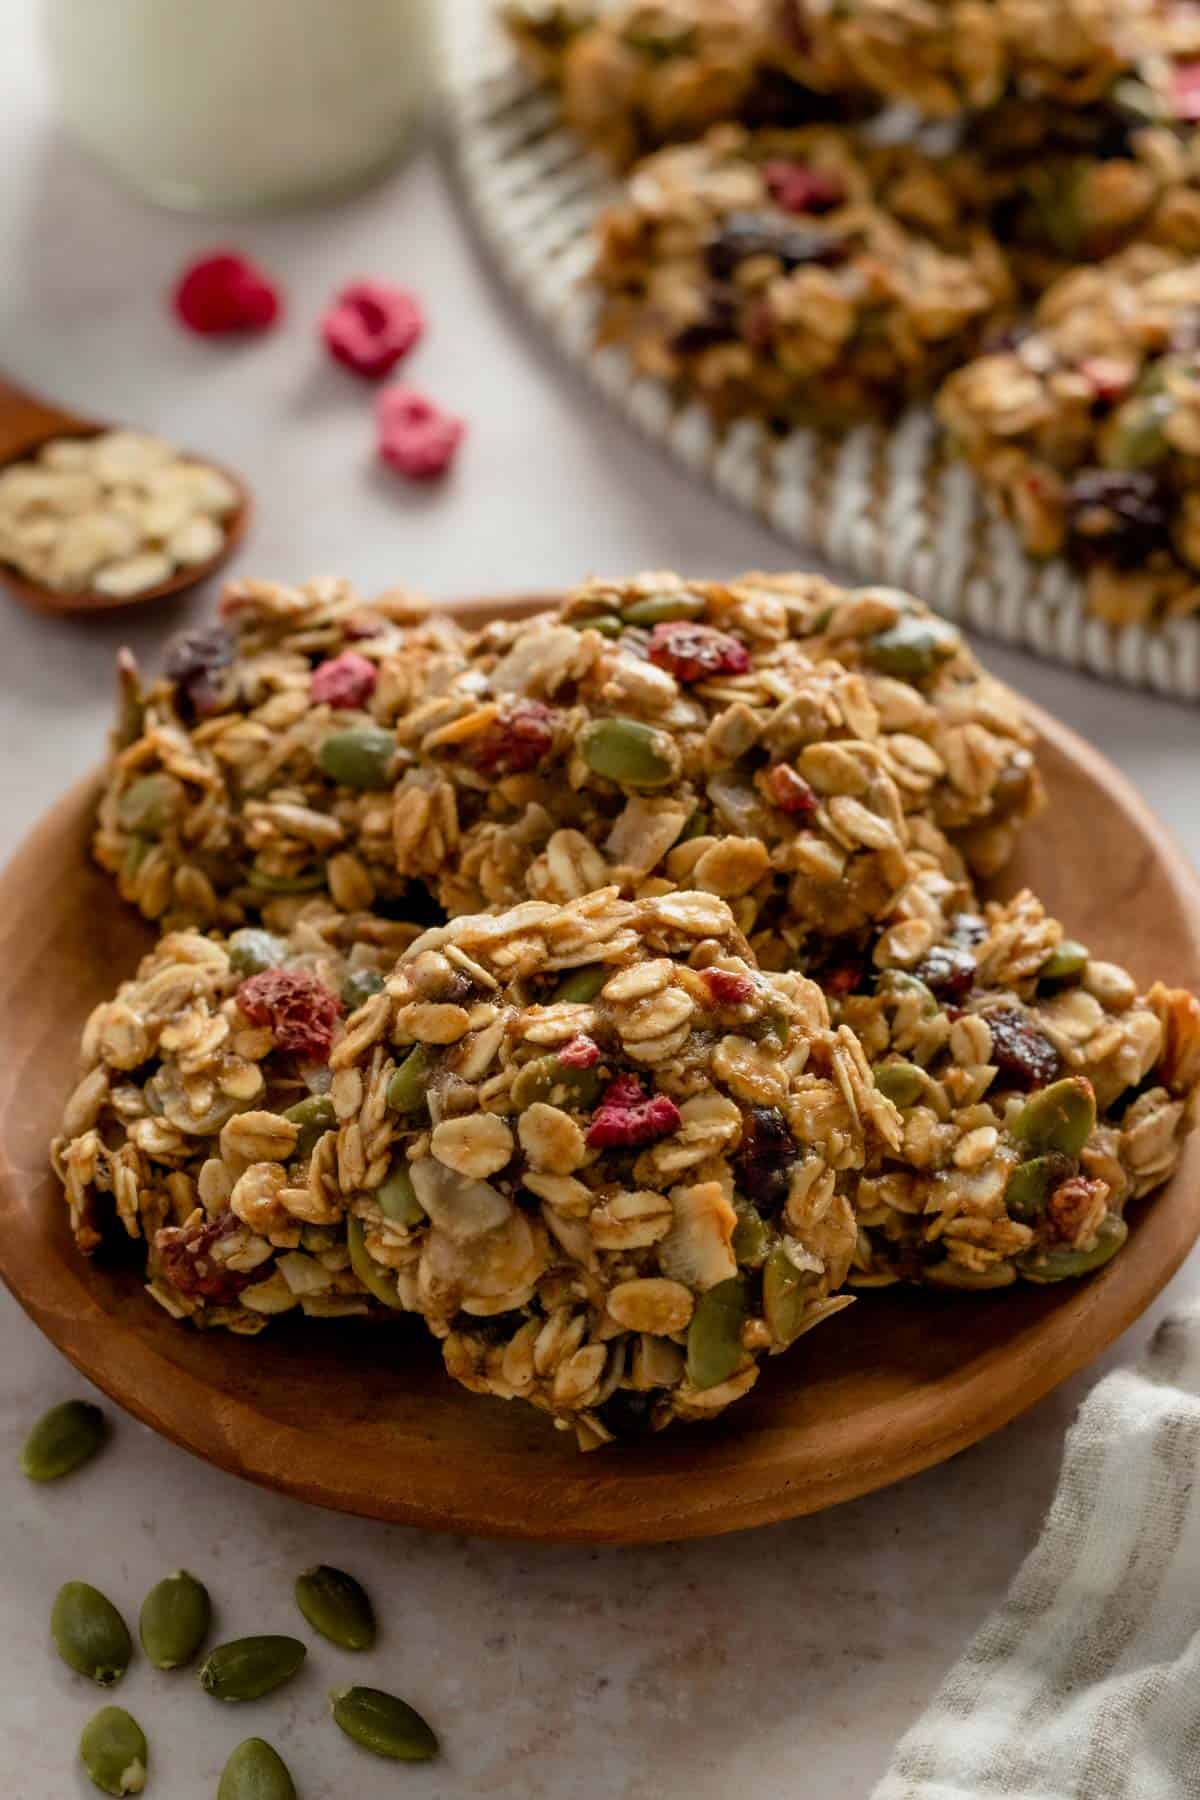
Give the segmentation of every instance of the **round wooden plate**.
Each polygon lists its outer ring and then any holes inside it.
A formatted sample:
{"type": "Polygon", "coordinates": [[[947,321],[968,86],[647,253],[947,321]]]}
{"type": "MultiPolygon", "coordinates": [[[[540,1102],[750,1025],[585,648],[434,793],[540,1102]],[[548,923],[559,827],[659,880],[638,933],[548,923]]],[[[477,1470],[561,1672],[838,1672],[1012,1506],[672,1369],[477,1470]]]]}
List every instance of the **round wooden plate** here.
{"type": "MultiPolygon", "coordinates": [[[[965,1297],[895,1289],[869,1294],[769,1366],[753,1395],[711,1426],[676,1427],[644,1446],[582,1455],[533,1410],[472,1396],[450,1382],[420,1324],[280,1323],[253,1341],[181,1328],[145,1295],[133,1270],[87,1264],[75,1251],[45,1149],[73,1079],[79,1027],[90,1008],[132,969],[151,938],[86,855],[96,783],[88,779],[65,796],[35,829],[0,882],[0,1272],[29,1315],[83,1372],[143,1422],[224,1469],[327,1507],[439,1530],[562,1541],[636,1542],[716,1534],[813,1511],[890,1483],[949,1456],[1010,1420],[1098,1354],[1143,1311],[1181,1262],[1200,1229],[1200,1132],[1191,1141],[1171,1186],[1135,1210],[1128,1247],[1096,1280],[965,1297]]],[[[1003,886],[1030,884],[1095,951],[1128,964],[1138,977],[1200,986],[1200,884],[1168,836],[1103,757],[1032,707],[1052,803],[1003,886]]],[[[529,602],[490,603],[493,613],[528,610],[529,602]]]]}

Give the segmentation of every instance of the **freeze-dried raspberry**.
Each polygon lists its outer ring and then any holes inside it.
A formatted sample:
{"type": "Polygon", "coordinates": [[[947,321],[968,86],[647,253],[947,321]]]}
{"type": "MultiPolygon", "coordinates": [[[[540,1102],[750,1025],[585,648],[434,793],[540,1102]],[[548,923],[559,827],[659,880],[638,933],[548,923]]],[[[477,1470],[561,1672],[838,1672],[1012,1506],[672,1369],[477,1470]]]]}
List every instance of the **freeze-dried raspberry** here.
{"type": "Polygon", "coordinates": [[[349,710],[364,707],[376,688],[378,676],[376,665],[354,651],[346,651],[318,666],[311,679],[310,696],[315,703],[327,703],[336,709],[349,710]]]}
{"type": "Polygon", "coordinates": [[[1170,89],[1174,113],[1179,119],[1191,122],[1200,122],[1200,62],[1177,64],[1172,71],[1170,89]]]}
{"type": "Polygon", "coordinates": [[[224,627],[218,625],[178,635],[169,644],[164,663],[164,674],[176,687],[176,705],[183,716],[190,719],[207,717],[220,710],[227,700],[227,684],[223,676],[235,660],[235,640],[224,627]]]}
{"type": "Polygon", "coordinates": [[[342,1007],[339,998],[313,975],[301,970],[272,967],[248,978],[237,988],[236,1002],[251,1024],[271,1028],[278,1049],[319,1063],[327,1060],[342,1007]]]}
{"type": "Polygon", "coordinates": [[[1017,1008],[996,1008],[983,1014],[992,1036],[990,1060],[1013,1085],[1027,1090],[1043,1086],[1058,1075],[1061,1066],[1059,1054],[1052,1042],[1017,1008]]]}
{"type": "Polygon", "coordinates": [[[576,1069],[587,1069],[596,1065],[601,1059],[600,1047],[587,1034],[578,1034],[557,1052],[558,1062],[565,1067],[576,1069]]]}
{"type": "Polygon", "coordinates": [[[735,1007],[750,999],[756,990],[752,978],[735,972],[713,967],[703,971],[701,977],[708,990],[714,1005],[720,1007],[735,1007]]]}
{"type": "Polygon", "coordinates": [[[784,812],[797,815],[812,815],[819,809],[818,795],[790,764],[780,763],[772,766],[766,773],[766,784],[771,801],[784,812]]]}
{"type": "Polygon", "coordinates": [[[552,748],[559,715],[556,710],[536,700],[519,700],[507,705],[486,728],[468,742],[464,753],[467,763],[481,775],[505,775],[526,772],[537,766],[552,748]]]}
{"type": "Polygon", "coordinates": [[[165,1278],[182,1294],[224,1304],[231,1304],[245,1287],[265,1277],[261,1266],[247,1272],[232,1270],[212,1253],[216,1244],[241,1230],[241,1221],[232,1213],[227,1213],[216,1219],[176,1228],[163,1228],[155,1235],[155,1247],[165,1278]]]}
{"type": "Polygon", "coordinates": [[[1080,372],[1092,387],[1096,400],[1103,404],[1111,404],[1123,398],[1132,388],[1136,374],[1136,366],[1129,360],[1112,356],[1097,356],[1085,359],[1080,364],[1080,372]]]}
{"type": "Polygon", "coordinates": [[[687,620],[664,621],[653,627],[648,650],[649,660],[685,684],[724,674],[742,674],[750,668],[750,655],[740,640],[713,627],[687,620]]]}
{"type": "Polygon", "coordinates": [[[586,1140],[589,1147],[596,1148],[635,1146],[647,1143],[675,1131],[681,1122],[679,1110],[670,1097],[660,1094],[646,1095],[635,1075],[624,1075],[616,1078],[609,1084],[589,1127],[586,1140]]]}
{"type": "Polygon", "coordinates": [[[206,335],[264,331],[273,325],[281,312],[280,292],[261,269],[238,252],[228,251],[214,253],[189,265],[179,280],[173,295],[174,310],[183,324],[195,333],[206,335]]]}
{"type": "Polygon", "coordinates": [[[954,1003],[962,1001],[974,986],[977,970],[976,959],[967,948],[949,944],[941,944],[934,947],[912,972],[940,999],[954,1003]]]}
{"type": "Polygon", "coordinates": [[[801,1153],[782,1112],[774,1107],[752,1106],[744,1119],[741,1142],[733,1159],[736,1187],[764,1216],[771,1216],[782,1208],[788,1196],[790,1169],[801,1153]]]}
{"type": "Polygon", "coordinates": [[[379,394],[376,411],[379,456],[383,461],[411,479],[428,480],[444,474],[453,461],[465,432],[465,422],[442,411],[430,400],[410,389],[392,386],[379,394]]]}
{"type": "Polygon", "coordinates": [[[762,172],[768,191],[775,202],[789,212],[797,214],[822,214],[842,204],[847,196],[846,184],[841,176],[835,172],[784,160],[772,160],[763,165],[762,172]]]}
{"type": "Polygon", "coordinates": [[[343,289],[321,319],[321,331],[324,342],[335,359],[358,374],[371,379],[385,377],[419,340],[424,328],[424,318],[416,297],[406,288],[365,279],[343,289]]]}

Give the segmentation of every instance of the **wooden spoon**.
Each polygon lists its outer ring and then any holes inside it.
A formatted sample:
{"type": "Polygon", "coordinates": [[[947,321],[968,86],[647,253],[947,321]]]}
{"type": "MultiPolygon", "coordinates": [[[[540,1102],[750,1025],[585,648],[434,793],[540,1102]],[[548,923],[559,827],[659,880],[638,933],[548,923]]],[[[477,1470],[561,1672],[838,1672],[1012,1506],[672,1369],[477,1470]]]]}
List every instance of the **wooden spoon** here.
{"type": "MultiPolygon", "coordinates": [[[[204,563],[180,569],[158,584],[128,596],[115,596],[94,590],[60,591],[29,579],[0,558],[0,579],[18,600],[37,610],[54,613],[92,613],[168,599],[205,580],[231,556],[244,537],[252,511],[251,495],[242,479],[209,459],[187,453],[188,458],[217,470],[237,489],[238,499],[234,509],[220,521],[225,538],[219,551],[204,563]]],[[[32,457],[44,442],[59,438],[87,438],[101,435],[113,427],[59,409],[30,394],[0,375],[0,470],[32,457]]]]}

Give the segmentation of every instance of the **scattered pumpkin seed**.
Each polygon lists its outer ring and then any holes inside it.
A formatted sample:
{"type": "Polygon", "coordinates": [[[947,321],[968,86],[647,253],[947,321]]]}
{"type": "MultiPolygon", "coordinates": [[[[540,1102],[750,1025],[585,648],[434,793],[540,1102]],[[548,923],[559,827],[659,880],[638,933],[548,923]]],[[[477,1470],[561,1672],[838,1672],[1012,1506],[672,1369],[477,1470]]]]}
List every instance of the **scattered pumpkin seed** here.
{"type": "Polygon", "coordinates": [[[865,658],[869,666],[882,673],[908,679],[920,679],[932,673],[939,663],[953,656],[960,647],[961,639],[955,629],[935,619],[921,616],[899,618],[894,624],[866,641],[865,658]]]}
{"type": "Polygon", "coordinates": [[[734,1203],[738,1221],[732,1237],[732,1248],[739,1265],[752,1268],[760,1267],[766,1258],[769,1239],[766,1225],[758,1211],[751,1203],[736,1198],[734,1203]]]}
{"type": "Polygon", "coordinates": [[[1096,1244],[1089,1249],[1062,1249],[1031,1251],[1018,1259],[1018,1267],[1026,1279],[1039,1284],[1047,1284],[1088,1274],[1101,1267],[1113,1258],[1128,1238],[1128,1228],[1124,1221],[1114,1215],[1107,1215],[1098,1229],[1096,1244]]]}
{"type": "Polygon", "coordinates": [[[675,767],[671,741],[667,734],[641,721],[622,717],[608,717],[593,721],[580,737],[580,750],[584,760],[594,773],[620,784],[636,788],[658,788],[673,779],[675,767]]]}
{"type": "Polygon", "coordinates": [[[317,755],[318,764],[323,772],[340,785],[365,790],[379,790],[388,787],[396,751],[396,741],[393,733],[375,725],[347,729],[330,735],[323,740],[317,755]]]}
{"type": "Polygon", "coordinates": [[[295,1596],[299,1609],[312,1628],[340,1648],[350,1651],[365,1651],[373,1647],[376,1636],[376,1621],[369,1597],[359,1582],[342,1570],[326,1565],[319,1565],[298,1576],[295,1586],[295,1596]]]}
{"type": "Polygon", "coordinates": [[[30,1479],[39,1482],[52,1481],[74,1472],[90,1459],[102,1445],[106,1434],[105,1418],[100,1409],[92,1403],[80,1400],[70,1400],[56,1405],[43,1414],[30,1430],[22,1450],[21,1461],[22,1472],[30,1479]]]}
{"type": "Polygon", "coordinates": [[[875,1079],[877,1090],[901,1109],[914,1106],[926,1091],[926,1073],[917,1065],[903,1060],[883,1065],[875,1070],[875,1079]]]}
{"type": "Polygon", "coordinates": [[[347,1218],[347,1241],[351,1269],[364,1288],[383,1305],[393,1310],[403,1310],[394,1276],[389,1280],[388,1271],[373,1260],[366,1247],[362,1220],[352,1215],[347,1218]]]}
{"type": "Polygon", "coordinates": [[[1020,1223],[1034,1225],[1043,1216],[1049,1196],[1059,1184],[1070,1175],[1075,1165],[1071,1159],[1054,1153],[1036,1157],[1015,1167],[1009,1177],[1004,1196],[1005,1208],[1009,1215],[1020,1223]]]}
{"type": "Polygon", "coordinates": [[[283,1117],[300,1127],[296,1143],[290,1159],[302,1161],[308,1158],[323,1135],[338,1124],[332,1098],[324,1094],[315,1094],[285,1110],[283,1117]]]}
{"type": "Polygon", "coordinates": [[[763,1301],[764,1315],[775,1345],[788,1346],[800,1335],[816,1278],[814,1273],[799,1270],[782,1245],[778,1245],[769,1253],[763,1268],[763,1301]]]}
{"type": "Polygon", "coordinates": [[[710,1388],[729,1378],[743,1358],[742,1329],[748,1312],[746,1282],[741,1276],[728,1279],[707,1290],[698,1301],[688,1330],[687,1345],[687,1375],[697,1388],[710,1388]]]}
{"type": "Polygon", "coordinates": [[[125,1673],[132,1655],[132,1641],[124,1621],[114,1605],[98,1590],[85,1582],[71,1581],[61,1587],[54,1601],[51,1616],[51,1632],[56,1649],[67,1666],[102,1686],[114,1686],[125,1673]]]}
{"type": "Polygon", "coordinates": [[[272,933],[262,929],[250,927],[236,930],[229,939],[228,950],[230,964],[237,973],[249,976],[281,965],[286,961],[288,953],[286,944],[272,933]]]}
{"type": "Polygon", "coordinates": [[[593,630],[610,640],[618,638],[624,629],[622,619],[615,614],[598,614],[593,617],[570,621],[580,630],[593,630]]]}
{"type": "Polygon", "coordinates": [[[165,1671],[183,1667],[197,1655],[210,1629],[212,1608],[208,1591],[200,1581],[186,1571],[180,1570],[158,1582],[146,1596],[139,1618],[139,1637],[147,1658],[157,1668],[165,1671]]]}
{"type": "Polygon", "coordinates": [[[249,1738],[236,1747],[225,1766],[218,1787],[217,1800],[296,1800],[296,1789],[285,1764],[271,1745],[259,1738],[249,1738]]]}
{"type": "Polygon", "coordinates": [[[613,972],[612,965],[600,963],[585,965],[571,971],[564,976],[554,991],[552,998],[554,1003],[585,1004],[596,998],[613,972]]]}
{"type": "Polygon", "coordinates": [[[1086,1077],[1074,1076],[1053,1083],[1031,1096],[1018,1113],[1011,1127],[1013,1136],[1030,1147],[1035,1154],[1054,1152],[1076,1158],[1084,1148],[1096,1122],[1096,1105],[1094,1091],[1086,1077]]]}
{"type": "Polygon", "coordinates": [[[178,782],[166,772],[156,772],[139,778],[122,792],[117,807],[119,822],[127,830],[152,838],[158,837],[171,821],[180,790],[178,782]]]}
{"type": "Polygon", "coordinates": [[[305,1659],[307,1647],[299,1640],[283,1635],[262,1635],[233,1640],[213,1648],[198,1673],[203,1690],[215,1699],[227,1702],[242,1702],[258,1699],[285,1684],[297,1674],[305,1659]]]}
{"type": "Polygon", "coordinates": [[[406,1761],[426,1761],[438,1754],[438,1739],[430,1726],[414,1709],[400,1698],[370,1687],[351,1687],[330,1693],[332,1716],[341,1730],[362,1747],[381,1757],[406,1761]]]}
{"type": "Polygon", "coordinates": [[[517,1108],[523,1110],[538,1101],[549,1101],[556,1092],[561,1095],[565,1092],[571,1105],[579,1109],[590,1109],[598,1099],[604,1085],[604,1077],[600,1074],[598,1065],[586,1069],[564,1066],[556,1055],[551,1054],[534,1059],[521,1067],[513,1081],[510,1094],[517,1108]]]}
{"type": "Polygon", "coordinates": [[[1085,945],[1075,940],[1063,939],[1055,948],[1051,955],[1038,971],[1038,982],[1061,982],[1071,980],[1082,974],[1088,962],[1089,953],[1085,945]]]}
{"type": "Polygon", "coordinates": [[[86,1771],[95,1787],[105,1794],[116,1796],[139,1794],[145,1787],[148,1759],[147,1743],[141,1728],[128,1712],[116,1706],[107,1706],[98,1711],[83,1729],[79,1744],[79,1755],[86,1771]]]}
{"type": "Polygon", "coordinates": [[[683,592],[654,595],[636,600],[622,609],[621,618],[627,625],[652,626],[659,623],[698,618],[705,611],[705,603],[701,597],[683,592]]]}
{"type": "Polygon", "coordinates": [[[393,1222],[408,1226],[416,1225],[426,1217],[413,1185],[407,1157],[402,1150],[395,1156],[386,1179],[375,1192],[374,1197],[387,1218],[393,1222]]]}
{"type": "Polygon", "coordinates": [[[343,1003],[347,1010],[353,1012],[369,998],[382,991],[385,985],[384,975],[374,969],[359,969],[350,972],[343,983],[340,996],[343,1003]]]}
{"type": "Polygon", "coordinates": [[[386,1097],[388,1108],[399,1113],[416,1112],[425,1106],[427,1081],[432,1067],[430,1052],[422,1045],[417,1045],[395,1071],[389,1082],[386,1097]]]}

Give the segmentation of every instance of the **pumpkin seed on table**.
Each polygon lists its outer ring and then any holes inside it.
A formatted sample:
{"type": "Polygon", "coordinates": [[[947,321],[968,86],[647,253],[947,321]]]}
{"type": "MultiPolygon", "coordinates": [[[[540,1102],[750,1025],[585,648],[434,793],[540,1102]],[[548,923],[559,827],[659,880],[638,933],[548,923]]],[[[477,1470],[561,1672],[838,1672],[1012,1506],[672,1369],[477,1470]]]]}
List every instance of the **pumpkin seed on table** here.
{"type": "Polygon", "coordinates": [[[373,1647],[376,1636],[376,1622],[370,1599],[360,1583],[346,1572],[327,1565],[318,1565],[301,1574],[295,1582],[295,1598],[301,1613],[314,1630],[340,1648],[352,1651],[364,1651],[373,1647]]]}
{"type": "Polygon", "coordinates": [[[306,1646],[297,1639],[281,1635],[261,1635],[230,1641],[214,1648],[199,1671],[199,1681],[205,1692],[215,1699],[227,1702],[242,1702],[258,1699],[282,1686],[298,1673],[306,1658],[306,1646]]]}
{"type": "Polygon", "coordinates": [[[656,788],[670,782],[675,774],[675,758],[671,741],[667,734],[641,721],[617,716],[598,719],[587,726],[580,739],[580,751],[585,762],[594,773],[620,784],[636,788],[656,788]]]}
{"type": "Polygon", "coordinates": [[[139,1621],[139,1637],[148,1660],[159,1670],[172,1670],[188,1664],[200,1650],[211,1624],[211,1603],[207,1588],[189,1573],[181,1570],[163,1579],[150,1590],[142,1606],[139,1621]]]}
{"type": "Polygon", "coordinates": [[[374,1298],[392,1310],[404,1310],[393,1275],[389,1278],[389,1272],[373,1260],[366,1248],[364,1228],[361,1220],[352,1215],[347,1218],[347,1243],[351,1268],[358,1280],[374,1298]]]}
{"type": "Polygon", "coordinates": [[[125,1796],[141,1793],[145,1787],[148,1761],[148,1748],[144,1733],[129,1713],[117,1706],[107,1706],[96,1713],[83,1729],[79,1744],[80,1758],[93,1784],[103,1793],[115,1796],[125,1796]]]}
{"type": "Polygon", "coordinates": [[[424,1106],[427,1080],[432,1067],[429,1053],[423,1045],[417,1045],[395,1071],[389,1082],[386,1095],[387,1106],[394,1112],[405,1113],[417,1111],[424,1106]]]}
{"type": "Polygon", "coordinates": [[[388,786],[397,746],[394,733],[371,726],[350,729],[332,734],[323,741],[318,751],[317,762],[322,771],[339,785],[366,790],[380,790],[388,786]]]}
{"type": "Polygon", "coordinates": [[[431,1727],[408,1703],[383,1691],[367,1687],[352,1687],[330,1693],[332,1715],[339,1728],[354,1741],[377,1756],[404,1761],[426,1761],[438,1754],[439,1742],[431,1727]]]}
{"type": "Polygon", "coordinates": [[[296,1800],[296,1790],[289,1772],[275,1749],[262,1738],[251,1738],[244,1741],[233,1751],[223,1771],[217,1793],[217,1800],[296,1800]]]}
{"type": "Polygon", "coordinates": [[[126,1673],[132,1654],[132,1640],[124,1621],[114,1605],[98,1590],[85,1582],[73,1581],[63,1585],[56,1596],[51,1613],[51,1630],[56,1649],[66,1665],[102,1686],[113,1686],[126,1673]]]}
{"type": "Polygon", "coordinates": [[[59,1404],[45,1412],[34,1425],[26,1438],[21,1457],[22,1472],[30,1479],[39,1482],[49,1482],[74,1472],[90,1459],[102,1445],[106,1434],[105,1417],[97,1406],[83,1400],[70,1400],[59,1404]]]}
{"type": "Polygon", "coordinates": [[[1011,1125],[1012,1135],[1039,1154],[1057,1152],[1070,1157],[1078,1157],[1096,1124],[1096,1105],[1094,1091],[1086,1077],[1076,1076],[1056,1081],[1033,1095],[1020,1109],[1011,1125]]]}

